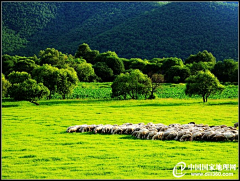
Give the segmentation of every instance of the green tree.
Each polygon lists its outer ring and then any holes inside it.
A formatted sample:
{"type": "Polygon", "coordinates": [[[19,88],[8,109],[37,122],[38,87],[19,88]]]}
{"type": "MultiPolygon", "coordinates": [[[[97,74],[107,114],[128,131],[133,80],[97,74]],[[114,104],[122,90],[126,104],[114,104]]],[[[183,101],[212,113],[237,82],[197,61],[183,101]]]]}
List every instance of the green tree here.
{"type": "Polygon", "coordinates": [[[50,93],[48,97],[50,99],[51,99],[52,95],[57,92],[57,85],[59,69],[50,65],[46,64],[41,65],[43,66],[38,66],[32,71],[32,75],[35,80],[37,80],[38,83],[42,83],[49,89],[50,93]]]}
{"type": "Polygon", "coordinates": [[[115,57],[119,58],[117,54],[115,53],[117,52],[112,51],[109,51],[105,52],[98,54],[94,61],[94,63],[101,62],[107,62],[108,57],[115,57]]]}
{"type": "Polygon", "coordinates": [[[72,93],[73,89],[76,87],[78,82],[79,82],[78,77],[76,71],[72,68],[70,67],[66,69],[60,69],[58,70],[57,87],[57,92],[61,95],[64,100],[68,94],[72,93]]]}
{"type": "Polygon", "coordinates": [[[172,82],[176,83],[185,82],[185,79],[190,76],[190,71],[188,67],[184,66],[182,67],[178,65],[174,65],[176,66],[172,66],[166,73],[165,78],[166,76],[166,81],[169,82],[174,83],[172,82]]]}
{"type": "Polygon", "coordinates": [[[40,65],[47,64],[52,64],[50,65],[55,66],[59,68],[63,68],[65,64],[65,61],[67,61],[68,57],[66,54],[64,54],[61,52],[53,48],[46,48],[45,50],[41,50],[39,53],[40,61],[40,65]]]}
{"type": "Polygon", "coordinates": [[[44,97],[49,95],[50,92],[49,92],[48,88],[41,83],[37,83],[36,80],[32,79],[28,79],[23,82],[19,83],[16,83],[11,86],[9,90],[10,97],[11,97],[15,100],[19,101],[24,100],[28,101],[37,105],[40,105],[35,101],[37,101],[44,97]]]}
{"type": "Polygon", "coordinates": [[[92,80],[92,79],[95,75],[94,68],[93,70],[92,64],[84,62],[84,63],[79,64],[75,66],[75,70],[77,73],[77,75],[80,81],[83,82],[88,82],[92,80]]]}
{"type": "Polygon", "coordinates": [[[139,58],[131,58],[130,61],[131,62],[130,69],[138,69],[142,71],[143,71],[143,70],[147,64],[148,62],[139,58]]]}
{"type": "Polygon", "coordinates": [[[174,57],[169,57],[171,58],[164,58],[162,62],[161,70],[163,74],[167,74],[165,73],[173,66],[177,65],[181,67],[183,67],[183,63],[182,59],[174,57]]]}
{"type": "Polygon", "coordinates": [[[238,82],[238,66],[232,73],[230,77],[230,82],[238,82]]]}
{"type": "Polygon", "coordinates": [[[196,63],[201,62],[207,62],[208,69],[210,69],[211,70],[214,66],[216,63],[216,59],[211,52],[209,52],[206,50],[205,50],[201,52],[196,53],[198,54],[192,55],[192,54],[185,60],[185,64],[188,64],[196,62],[196,63]]]}
{"type": "Polygon", "coordinates": [[[93,66],[95,73],[100,79],[100,81],[105,82],[112,82],[114,78],[113,70],[107,66],[108,65],[104,62],[99,62],[93,65],[93,66]]]}
{"type": "Polygon", "coordinates": [[[124,65],[121,59],[115,56],[109,56],[107,57],[106,58],[106,63],[110,69],[111,68],[113,70],[113,74],[115,75],[119,75],[119,74],[124,72],[125,70],[124,65]]]}
{"type": "Polygon", "coordinates": [[[7,76],[10,72],[14,71],[14,65],[16,64],[17,60],[15,56],[11,56],[7,54],[4,54],[2,57],[2,73],[7,76]]]}
{"type": "Polygon", "coordinates": [[[37,105],[40,105],[35,101],[39,100],[44,97],[49,95],[50,92],[47,87],[42,84],[44,83],[37,83],[37,81],[33,79],[31,79],[31,75],[26,72],[13,72],[9,74],[9,79],[14,80],[11,87],[9,89],[9,94],[13,99],[18,101],[23,100],[24,100],[28,101],[37,105]]]}
{"type": "Polygon", "coordinates": [[[154,99],[156,96],[155,97],[154,92],[156,92],[157,88],[161,87],[160,86],[164,81],[164,75],[155,73],[155,74],[152,75],[150,79],[151,79],[151,93],[149,97],[149,99],[154,99]]]}
{"type": "Polygon", "coordinates": [[[131,70],[128,74],[128,72],[124,74],[122,73],[115,78],[112,85],[111,84],[112,90],[112,97],[115,97],[127,99],[129,97],[133,99],[138,99],[140,95],[146,96],[145,97],[146,99],[149,94],[150,94],[151,85],[151,81],[149,77],[141,72],[140,70],[136,69],[135,70],[131,70]]]}
{"type": "Polygon", "coordinates": [[[219,80],[208,70],[204,71],[199,71],[196,75],[192,75],[186,79],[187,84],[186,85],[185,94],[190,96],[194,95],[198,95],[202,96],[203,100],[203,102],[207,102],[208,97],[213,94],[215,94],[224,90],[224,86],[220,84],[219,80]]]}
{"type": "Polygon", "coordinates": [[[12,84],[24,82],[26,80],[31,78],[31,75],[29,73],[25,72],[12,71],[8,76],[8,79],[12,84]]]}
{"type": "Polygon", "coordinates": [[[7,96],[8,92],[8,88],[11,87],[11,83],[6,79],[5,78],[4,74],[2,72],[2,97],[3,97],[7,96]]]}
{"type": "Polygon", "coordinates": [[[15,64],[13,68],[16,71],[23,72],[27,72],[27,73],[31,74],[33,69],[36,67],[35,61],[30,59],[31,58],[25,57],[23,57],[19,59],[15,64]]]}
{"type": "Polygon", "coordinates": [[[195,62],[188,64],[185,65],[188,67],[189,67],[191,74],[192,75],[196,74],[197,72],[203,70],[204,71],[210,68],[208,66],[207,64],[209,63],[205,62],[199,61],[201,62],[195,62]]]}
{"type": "Polygon", "coordinates": [[[88,44],[84,43],[80,45],[79,46],[77,52],[75,53],[75,57],[77,58],[81,58],[81,57],[87,61],[88,63],[92,63],[96,62],[93,60],[98,56],[99,52],[100,51],[95,50],[91,50],[91,49],[88,44]]]}
{"type": "MultiPolygon", "coordinates": [[[[225,82],[231,82],[232,80],[233,75],[236,69],[237,71],[238,69],[238,62],[237,62],[232,59],[225,59],[222,61],[218,61],[214,67],[213,71],[212,71],[214,74],[220,81],[225,82]]],[[[236,81],[236,77],[234,80],[236,81]]]]}

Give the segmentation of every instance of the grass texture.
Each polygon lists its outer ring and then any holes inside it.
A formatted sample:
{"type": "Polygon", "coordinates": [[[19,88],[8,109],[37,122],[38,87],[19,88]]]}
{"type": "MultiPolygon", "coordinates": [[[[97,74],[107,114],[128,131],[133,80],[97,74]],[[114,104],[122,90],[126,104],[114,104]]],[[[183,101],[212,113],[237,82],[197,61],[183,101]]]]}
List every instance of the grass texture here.
{"type": "Polygon", "coordinates": [[[137,139],[128,135],[109,135],[86,133],[67,133],[66,130],[69,126],[85,124],[115,124],[149,122],[167,124],[176,123],[185,124],[193,121],[197,124],[220,125],[224,124],[228,126],[231,126],[238,121],[238,99],[219,99],[211,100],[207,103],[202,103],[202,99],[174,99],[170,98],[166,99],[161,99],[152,100],[93,100],[89,99],[47,100],[39,101],[40,105],[38,106],[25,101],[21,101],[17,102],[8,100],[2,100],[2,179],[177,179],[172,174],[174,166],[180,162],[185,162],[187,166],[191,164],[236,164],[236,170],[224,171],[228,173],[233,173],[233,176],[190,176],[195,171],[185,170],[185,175],[178,179],[238,179],[238,142],[201,142],[199,141],[187,142],[152,140],[145,140],[137,139]]]}

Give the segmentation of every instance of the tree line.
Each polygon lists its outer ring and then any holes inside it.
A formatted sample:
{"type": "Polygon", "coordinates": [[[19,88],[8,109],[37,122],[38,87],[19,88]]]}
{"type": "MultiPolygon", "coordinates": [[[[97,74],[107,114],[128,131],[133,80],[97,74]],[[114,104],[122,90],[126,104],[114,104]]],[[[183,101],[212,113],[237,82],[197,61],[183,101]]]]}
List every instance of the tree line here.
{"type": "Polygon", "coordinates": [[[60,94],[64,100],[67,95],[72,93],[73,89],[77,86],[78,82],[113,82],[112,87],[112,97],[117,97],[123,99],[129,99],[127,98],[137,99],[141,96],[148,98],[155,98],[154,92],[163,82],[174,83],[187,83],[187,87],[186,94],[191,95],[196,93],[203,96],[203,102],[207,101],[207,97],[218,90],[223,90],[223,86],[219,82],[238,82],[238,63],[232,59],[227,59],[216,62],[216,58],[211,53],[206,50],[190,56],[184,60],[176,57],[158,58],[154,58],[150,60],[138,58],[121,58],[113,51],[108,51],[101,53],[97,50],[91,50],[88,44],[82,43],[78,48],[75,55],[65,54],[53,48],[48,48],[40,51],[38,56],[35,55],[31,57],[11,56],[6,54],[2,56],[2,95],[11,97],[17,100],[26,100],[34,103],[45,96],[49,99],[56,93],[60,94]],[[195,90],[200,88],[199,84],[205,82],[201,90],[195,90]],[[194,84],[194,87],[189,86],[194,84]]]}

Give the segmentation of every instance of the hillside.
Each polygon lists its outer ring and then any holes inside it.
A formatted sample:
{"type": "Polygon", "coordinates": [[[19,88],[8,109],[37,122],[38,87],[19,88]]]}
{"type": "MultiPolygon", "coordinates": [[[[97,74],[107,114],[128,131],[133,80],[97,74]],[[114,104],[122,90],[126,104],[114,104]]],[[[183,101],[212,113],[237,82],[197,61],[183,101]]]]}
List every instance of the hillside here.
{"type": "Polygon", "coordinates": [[[238,61],[238,4],[232,4],[209,2],[178,2],[168,3],[146,2],[62,2],[28,3],[24,2],[12,4],[12,2],[4,3],[3,4],[3,53],[7,53],[13,55],[31,56],[48,47],[53,47],[65,53],[70,53],[74,55],[79,45],[85,42],[93,49],[103,52],[108,50],[115,51],[120,57],[129,58],[138,57],[144,59],[151,59],[155,57],[168,57],[175,56],[183,59],[187,58],[190,54],[194,54],[205,49],[212,53],[218,60],[222,60],[226,58],[232,58],[238,61]],[[18,13],[10,13],[14,11],[18,13]]]}

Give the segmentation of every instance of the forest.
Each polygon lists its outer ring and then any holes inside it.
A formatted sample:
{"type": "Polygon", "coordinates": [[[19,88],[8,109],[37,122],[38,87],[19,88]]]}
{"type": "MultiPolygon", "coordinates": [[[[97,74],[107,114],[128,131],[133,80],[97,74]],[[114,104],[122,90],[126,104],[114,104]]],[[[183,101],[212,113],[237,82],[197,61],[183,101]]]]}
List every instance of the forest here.
{"type": "Polygon", "coordinates": [[[187,59],[183,60],[177,57],[159,58],[154,58],[150,60],[138,58],[132,58],[128,59],[119,57],[116,52],[110,51],[100,53],[98,50],[92,50],[88,44],[82,43],[78,48],[74,55],[69,54],[65,54],[53,48],[48,48],[39,52],[38,56],[26,57],[16,55],[12,56],[5,53],[2,57],[2,62],[3,68],[2,73],[3,97],[10,97],[16,100],[27,100],[38,105],[35,101],[47,96],[50,100],[57,92],[64,99],[71,94],[79,82],[113,82],[112,87],[112,97],[138,99],[140,94],[146,98],[155,98],[154,92],[156,92],[161,83],[188,83],[186,94],[192,95],[196,93],[203,96],[204,103],[210,95],[217,90],[223,91],[224,87],[219,83],[232,84],[238,84],[238,62],[232,59],[226,59],[217,62],[212,53],[206,50],[190,55],[187,59]],[[200,82],[196,87],[202,86],[200,84],[204,83],[203,88],[200,93],[196,90],[189,87],[192,82],[200,82]]]}
{"type": "Polygon", "coordinates": [[[215,56],[217,61],[221,61],[225,59],[233,59],[238,61],[238,3],[208,2],[126,2],[30,2],[2,2],[2,50],[3,54],[26,56],[30,56],[37,55],[39,51],[51,47],[68,54],[74,54],[78,46],[85,42],[93,49],[99,50],[101,52],[114,51],[121,57],[129,59],[131,58],[152,59],[156,57],[178,57],[185,60],[190,54],[194,54],[199,51],[207,50],[215,56]]]}

